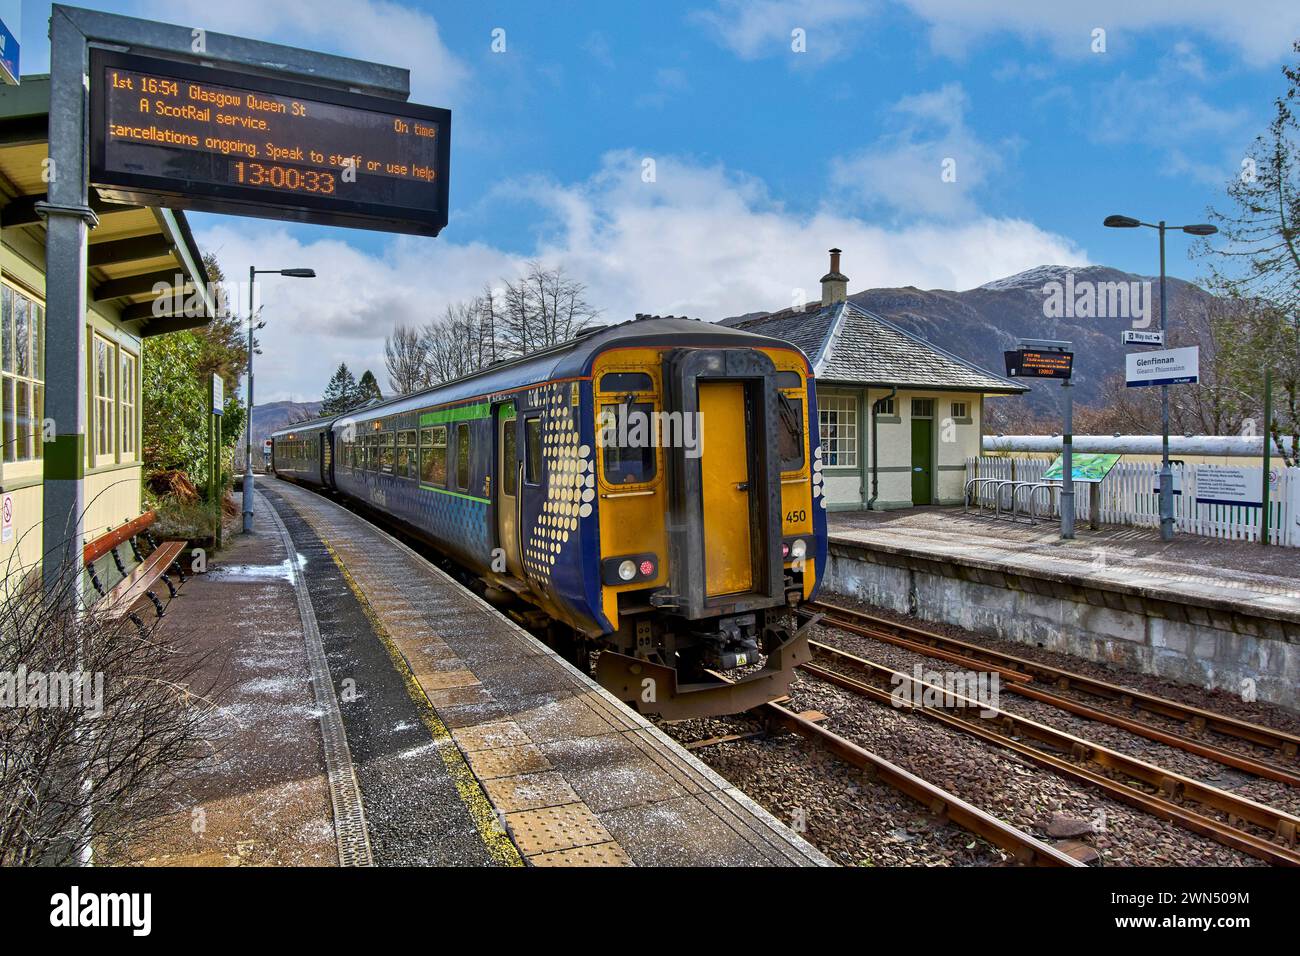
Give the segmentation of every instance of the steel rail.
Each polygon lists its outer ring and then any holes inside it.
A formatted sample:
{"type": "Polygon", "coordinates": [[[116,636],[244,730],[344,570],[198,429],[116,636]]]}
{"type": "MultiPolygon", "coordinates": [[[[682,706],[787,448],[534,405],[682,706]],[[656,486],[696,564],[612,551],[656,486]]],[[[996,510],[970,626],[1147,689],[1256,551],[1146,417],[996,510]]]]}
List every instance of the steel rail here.
{"type": "Polygon", "coordinates": [[[1094,784],[1126,804],[1131,805],[1274,864],[1300,866],[1300,853],[1232,825],[1234,820],[1243,820],[1270,831],[1294,846],[1300,818],[1210,786],[1048,726],[929,684],[897,670],[822,644],[810,642],[814,652],[904,687],[917,685],[951,702],[955,711],[982,711],[980,724],[916,700],[911,694],[898,695],[812,663],[803,665],[804,670],[820,678],[894,706],[908,706],[946,724],[1013,751],[1038,764],[1082,782],[1094,784]],[[1034,738],[1083,761],[1146,784],[1169,796],[1157,796],[1012,738],[1034,738]],[[1188,810],[1168,797],[1180,796],[1229,815],[1228,823],[1188,810]],[[985,721],[997,726],[1001,732],[990,729],[985,721]]]}
{"type": "Polygon", "coordinates": [[[1085,864],[879,756],[847,739],[803,718],[777,703],[766,703],[759,710],[767,719],[824,747],[836,756],[865,771],[925,806],[933,813],[945,816],[954,823],[1007,851],[1019,861],[1033,865],[1081,867],[1085,864]]]}
{"type": "MultiPolygon", "coordinates": [[[[1300,736],[1097,679],[859,611],[815,601],[806,607],[826,614],[825,623],[927,655],[951,660],[954,654],[996,670],[1004,677],[1026,676],[1051,682],[1061,689],[1073,689],[1234,738],[1277,751],[1282,757],[1294,759],[1300,751],[1300,736]]],[[[1300,776],[1204,742],[1130,721],[1123,728],[1179,747],[1189,743],[1201,748],[1198,754],[1256,774],[1300,786],[1300,776]]],[[[1058,693],[1035,688],[1037,694],[1051,696],[1050,703],[1070,709],[1088,707],[1058,693]]],[[[1075,713],[1114,723],[1126,718],[1090,707],[1088,713],[1075,709],[1075,713]]]]}

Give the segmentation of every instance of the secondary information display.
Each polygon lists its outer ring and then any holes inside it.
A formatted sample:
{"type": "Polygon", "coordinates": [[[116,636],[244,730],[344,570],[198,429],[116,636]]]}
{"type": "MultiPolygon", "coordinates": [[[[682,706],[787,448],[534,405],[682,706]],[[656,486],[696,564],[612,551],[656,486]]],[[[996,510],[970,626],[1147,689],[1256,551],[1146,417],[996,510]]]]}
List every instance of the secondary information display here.
{"type": "Polygon", "coordinates": [[[91,54],[91,182],[107,199],[436,236],[447,220],[450,113],[442,109],[155,58],[92,49],[91,54]]]}

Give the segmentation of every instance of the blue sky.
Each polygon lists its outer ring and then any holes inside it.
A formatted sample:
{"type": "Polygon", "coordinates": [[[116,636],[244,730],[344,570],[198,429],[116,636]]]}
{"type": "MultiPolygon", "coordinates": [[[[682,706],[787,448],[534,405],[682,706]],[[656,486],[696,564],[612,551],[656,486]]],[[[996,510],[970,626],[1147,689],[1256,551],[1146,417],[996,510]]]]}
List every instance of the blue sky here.
{"type": "MultiPolygon", "coordinates": [[[[1237,5],[1209,0],[1096,0],[1088,4],[971,0],[703,0],[601,3],[461,2],[350,0],[141,0],[87,5],[410,67],[414,100],[453,108],[452,211],[448,227],[436,241],[194,214],[200,242],[216,250],[231,274],[258,266],[315,265],[321,280],[268,282],[260,399],[316,397],[337,361],[382,372],[382,340],[395,323],[427,321],[451,302],[514,274],[530,257],[567,268],[612,322],[642,311],[718,317],[787,306],[801,288],[815,300],[828,246],[842,246],[851,290],[889,284],[962,289],[1046,262],[1106,264],[1141,273],[1156,269],[1154,234],[1101,228],[1110,211],[1175,222],[1201,221],[1266,125],[1292,40],[1300,36],[1300,4],[1273,0],[1237,5]],[[493,30],[504,30],[505,52],[493,52],[493,30]],[[642,179],[646,160],[654,160],[654,182],[642,179]],[[957,181],[943,181],[946,159],[957,181]]],[[[23,3],[24,71],[45,69],[47,3],[23,3]]],[[[1170,272],[1193,279],[1202,271],[1175,237],[1170,246],[1170,272]]]]}

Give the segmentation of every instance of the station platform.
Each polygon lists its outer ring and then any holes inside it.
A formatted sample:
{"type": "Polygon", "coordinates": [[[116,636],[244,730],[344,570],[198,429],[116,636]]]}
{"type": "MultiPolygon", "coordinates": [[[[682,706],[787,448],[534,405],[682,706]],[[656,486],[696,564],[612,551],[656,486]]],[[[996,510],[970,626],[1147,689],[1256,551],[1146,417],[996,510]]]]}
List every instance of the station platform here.
{"type": "Polygon", "coordinates": [[[1295,549],[1181,534],[1171,543],[1162,542],[1156,529],[1078,527],[1075,540],[1061,540],[1058,525],[1015,523],[938,507],[882,512],[839,512],[829,516],[831,567],[826,583],[832,588],[899,611],[1022,642],[1040,644],[1100,661],[1111,661],[1212,689],[1258,693],[1259,699],[1297,708],[1300,683],[1300,553],[1295,549]]]}
{"type": "MultiPolygon", "coordinates": [[[[277,691],[291,699],[273,721],[247,725],[237,735],[238,759],[260,765],[258,772],[227,766],[196,788],[195,799],[221,820],[221,800],[257,801],[283,779],[310,783],[315,815],[298,829],[333,838],[328,863],[450,865],[829,865],[824,856],[644,719],[433,564],[379,528],[323,496],[272,478],[258,478],[255,533],[240,536],[207,574],[191,579],[168,610],[169,626],[223,638],[236,658],[286,649],[283,634],[296,637],[297,659],[278,658],[277,691]],[[292,740],[299,755],[293,766],[285,766],[273,755],[257,756],[273,742],[292,740]]],[[[236,722],[269,687],[237,668],[223,710],[236,722]]],[[[204,837],[176,832],[172,855],[239,856],[229,845],[204,846],[204,837]]],[[[259,855],[267,861],[287,855],[271,847],[259,855]]]]}

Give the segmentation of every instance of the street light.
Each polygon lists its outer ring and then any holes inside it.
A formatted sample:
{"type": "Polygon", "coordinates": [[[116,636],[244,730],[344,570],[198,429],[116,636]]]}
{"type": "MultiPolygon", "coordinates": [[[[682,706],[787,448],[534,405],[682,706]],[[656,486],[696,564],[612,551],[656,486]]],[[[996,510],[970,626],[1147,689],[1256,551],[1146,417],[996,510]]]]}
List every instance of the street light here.
{"type": "Polygon", "coordinates": [[[248,354],[247,367],[247,405],[245,471],[243,482],[243,533],[251,533],[253,523],[253,491],[254,483],[251,438],[251,427],[254,404],[254,379],[253,375],[254,331],[265,326],[265,321],[259,321],[255,326],[253,320],[255,304],[255,275],[260,274],[277,274],[282,276],[298,278],[316,278],[315,270],[309,268],[271,269],[260,269],[250,266],[249,273],[248,354]]]}
{"type": "MultiPolygon", "coordinates": [[[[1115,228],[1135,228],[1141,226],[1158,229],[1159,233],[1160,285],[1160,329],[1164,338],[1167,325],[1166,307],[1165,234],[1167,230],[1175,229],[1194,236],[1208,236],[1217,233],[1217,227],[1209,224],[1193,224],[1182,226],[1169,226],[1162,220],[1157,223],[1148,223],[1123,215],[1112,215],[1105,218],[1103,226],[1115,228]]],[[[1159,500],[1161,539],[1167,542],[1173,540],[1174,524],[1172,475],[1169,457],[1169,385],[1162,385],[1162,461],[1159,486],[1159,500]]]]}

